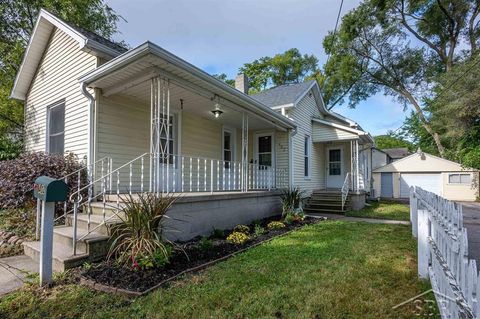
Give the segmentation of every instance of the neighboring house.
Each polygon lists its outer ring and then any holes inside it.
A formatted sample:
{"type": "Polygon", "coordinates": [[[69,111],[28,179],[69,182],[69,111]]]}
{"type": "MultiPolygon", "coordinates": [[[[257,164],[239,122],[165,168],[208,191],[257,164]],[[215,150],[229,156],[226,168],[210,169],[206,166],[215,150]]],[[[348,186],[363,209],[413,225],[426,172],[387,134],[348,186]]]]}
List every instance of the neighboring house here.
{"type": "Polygon", "coordinates": [[[388,155],[389,161],[388,163],[398,160],[410,155],[411,154],[408,149],[409,148],[390,148],[388,149],[382,149],[382,151],[388,155]]]}
{"type": "Polygon", "coordinates": [[[418,152],[379,168],[375,169],[373,173],[375,196],[383,198],[409,198],[409,189],[413,186],[419,186],[426,190],[437,194],[450,200],[455,200],[474,201],[478,196],[478,170],[463,168],[460,164],[419,151],[418,152]]]}
{"type": "Polygon", "coordinates": [[[376,148],[372,148],[371,150],[372,164],[372,170],[374,170],[379,167],[386,165],[392,162],[392,160],[390,156],[383,150],[376,148]]]}
{"type": "MultiPolygon", "coordinates": [[[[66,212],[66,225],[55,229],[54,256],[59,269],[83,262],[82,258],[72,258],[66,251],[70,249],[86,258],[94,258],[90,252],[103,250],[94,246],[106,241],[106,225],[121,208],[120,194],[148,191],[158,193],[178,193],[182,195],[169,212],[177,232],[166,234],[173,239],[184,240],[209,233],[214,228],[228,228],[277,213],[280,208],[278,189],[297,186],[310,192],[321,189],[351,189],[353,195],[363,199],[370,186],[371,164],[367,152],[373,144],[372,138],[356,123],[325,109],[318,85],[314,81],[295,85],[274,88],[253,97],[247,95],[248,81],[244,76],[237,77],[235,89],[149,41],[129,51],[97,35],[71,25],[42,9],[39,16],[13,87],[11,97],[25,101],[25,150],[61,154],[72,152],[86,162],[90,179],[88,197],[73,189],[74,213],[66,212]]],[[[39,248],[37,242],[25,244],[26,253],[37,257],[39,248]]]]}

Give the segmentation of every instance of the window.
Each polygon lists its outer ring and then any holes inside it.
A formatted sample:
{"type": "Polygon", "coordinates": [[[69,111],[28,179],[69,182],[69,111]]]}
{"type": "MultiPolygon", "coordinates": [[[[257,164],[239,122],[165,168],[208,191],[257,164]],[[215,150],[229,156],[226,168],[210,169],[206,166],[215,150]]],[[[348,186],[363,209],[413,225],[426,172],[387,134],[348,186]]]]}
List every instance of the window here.
{"type": "MultiPolygon", "coordinates": [[[[168,143],[168,148],[169,158],[168,163],[173,164],[173,155],[175,154],[174,143],[174,124],[173,117],[171,114],[169,120],[168,126],[169,124],[169,135],[167,138],[166,129],[162,129],[161,131],[160,140],[161,149],[161,153],[165,152],[166,154],[167,150],[167,141],[168,143]]],[[[167,164],[167,157],[165,156],[166,157],[160,159],[160,163],[167,164]]],[[[166,115],[162,115],[160,120],[162,121],[162,126],[164,121],[166,121],[166,115]]],[[[157,133],[156,129],[153,133],[154,135],[154,141],[157,141],[157,133]]]]}
{"type": "Polygon", "coordinates": [[[332,149],[330,150],[329,151],[329,166],[328,168],[330,177],[331,176],[336,176],[341,175],[341,163],[342,165],[341,158],[341,150],[339,149],[332,149]]]}
{"type": "Polygon", "coordinates": [[[470,184],[471,182],[471,175],[469,174],[462,174],[458,173],[456,174],[449,174],[449,183],[452,184],[470,184]]]}
{"type": "Polygon", "coordinates": [[[225,169],[229,169],[232,165],[231,166],[231,162],[233,159],[233,137],[231,131],[227,130],[223,130],[223,153],[224,167],[225,169]]]}
{"type": "Polygon", "coordinates": [[[64,154],[64,144],[65,122],[65,105],[64,101],[53,105],[48,108],[47,117],[48,128],[47,129],[47,152],[51,154],[64,154]]]}
{"type": "Polygon", "coordinates": [[[265,169],[264,165],[265,166],[272,166],[273,158],[272,145],[273,147],[272,140],[272,135],[265,135],[263,136],[259,136],[258,139],[258,164],[260,167],[260,169],[265,169]]]}
{"type": "Polygon", "coordinates": [[[311,143],[310,136],[306,135],[305,137],[304,144],[304,175],[305,177],[309,177],[310,175],[310,168],[311,148],[311,143]]]}

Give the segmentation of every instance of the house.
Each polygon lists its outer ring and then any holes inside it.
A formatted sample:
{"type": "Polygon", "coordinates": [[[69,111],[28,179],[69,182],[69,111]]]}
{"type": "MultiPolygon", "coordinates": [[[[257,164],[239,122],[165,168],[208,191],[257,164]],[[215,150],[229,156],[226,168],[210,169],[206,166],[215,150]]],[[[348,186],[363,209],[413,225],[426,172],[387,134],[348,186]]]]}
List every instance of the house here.
{"type": "MultiPolygon", "coordinates": [[[[312,194],[319,190],[332,189],[334,196],[342,196],[342,210],[349,192],[353,202],[361,205],[370,187],[371,168],[366,151],[373,145],[373,140],[358,124],[326,109],[318,86],[315,81],[273,88],[255,96],[247,96],[248,82],[244,75],[237,76],[234,88],[154,44],[146,42],[133,49],[127,50],[95,34],[69,24],[48,12],[41,10],[10,96],[25,102],[25,150],[61,154],[72,152],[85,162],[90,184],[71,190],[72,211],[64,210],[65,224],[54,229],[54,264],[58,270],[101,257],[108,239],[108,226],[122,209],[122,194],[145,192],[181,194],[170,211],[173,231],[166,234],[170,239],[183,240],[210,233],[213,228],[227,229],[239,224],[278,213],[281,208],[278,189],[298,186],[312,194]]],[[[36,258],[39,250],[38,241],[24,244],[26,253],[36,258]]]]}
{"type": "Polygon", "coordinates": [[[389,158],[389,162],[388,163],[398,160],[410,155],[411,154],[408,149],[409,148],[403,147],[399,148],[394,148],[382,149],[383,152],[387,154],[389,158]]]}
{"type": "Polygon", "coordinates": [[[473,201],[479,196],[478,189],[478,171],[473,169],[465,168],[460,164],[419,151],[415,153],[384,166],[373,170],[373,184],[375,196],[383,198],[409,198],[410,187],[414,186],[418,186],[426,190],[437,194],[450,200],[473,201]]]}
{"type": "Polygon", "coordinates": [[[372,166],[372,170],[374,170],[379,167],[386,165],[392,162],[392,160],[388,153],[383,150],[374,147],[373,146],[371,150],[372,166]]]}

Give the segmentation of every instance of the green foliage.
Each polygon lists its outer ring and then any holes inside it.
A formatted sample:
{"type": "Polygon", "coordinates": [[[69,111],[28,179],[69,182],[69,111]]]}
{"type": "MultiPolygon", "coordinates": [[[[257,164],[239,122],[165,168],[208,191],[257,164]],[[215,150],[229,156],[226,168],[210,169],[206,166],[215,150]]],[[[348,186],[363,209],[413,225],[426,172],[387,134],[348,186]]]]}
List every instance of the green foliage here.
{"type": "Polygon", "coordinates": [[[16,158],[19,156],[23,149],[23,145],[22,140],[15,140],[6,136],[0,136],[0,161],[8,160],[16,158]]]}
{"type": "Polygon", "coordinates": [[[297,187],[294,187],[290,189],[285,189],[283,190],[281,195],[282,205],[282,215],[285,215],[289,213],[292,213],[298,210],[301,210],[302,206],[303,197],[305,193],[306,192],[302,191],[297,187]]]}
{"type": "Polygon", "coordinates": [[[214,228],[212,231],[211,236],[213,238],[220,239],[224,239],[225,235],[225,231],[221,229],[214,228]]]}
{"type": "Polygon", "coordinates": [[[377,136],[374,137],[376,147],[380,149],[396,148],[405,147],[409,149],[409,151],[415,151],[415,146],[410,142],[398,136],[396,136],[393,132],[389,132],[385,135],[381,135],[377,136]]]}
{"type": "MultiPolygon", "coordinates": [[[[36,21],[37,15],[42,7],[68,22],[80,27],[96,33],[110,39],[117,31],[117,23],[121,17],[103,0],[5,0],[0,2],[0,64],[1,68],[0,77],[0,139],[10,140],[10,143],[16,144],[23,134],[23,103],[9,98],[14,80],[36,21]]],[[[15,153],[7,152],[9,158],[13,158],[15,153]]],[[[0,156],[2,152],[2,146],[0,146],[0,156]]]]}
{"type": "Polygon", "coordinates": [[[250,228],[248,226],[244,225],[238,225],[234,227],[233,231],[236,232],[242,232],[246,234],[248,234],[250,232],[250,228]]]}
{"type": "Polygon", "coordinates": [[[198,246],[201,251],[209,251],[213,246],[213,242],[207,237],[202,237],[198,243],[198,246]]]}
{"type": "Polygon", "coordinates": [[[267,224],[267,229],[272,230],[285,228],[286,226],[283,222],[277,221],[273,221],[267,224]]]}
{"type": "Polygon", "coordinates": [[[266,232],[265,228],[264,228],[259,224],[255,224],[254,229],[254,236],[257,237],[261,236],[262,235],[266,232]]]}
{"type": "Polygon", "coordinates": [[[121,212],[125,215],[118,214],[122,222],[114,226],[112,232],[113,240],[108,255],[108,259],[114,258],[121,264],[135,268],[155,266],[167,262],[171,252],[171,243],[164,241],[162,235],[165,229],[164,221],[168,210],[177,198],[170,195],[158,195],[150,193],[144,193],[137,196],[128,195],[124,198],[125,206],[121,212]]]}
{"type": "Polygon", "coordinates": [[[299,83],[314,75],[318,70],[318,59],[313,55],[301,54],[298,49],[293,48],[272,57],[265,56],[250,63],[246,63],[240,68],[240,72],[246,74],[249,79],[250,89],[250,93],[255,93],[264,90],[271,85],[275,86],[292,83],[299,83]]]}
{"type": "Polygon", "coordinates": [[[383,201],[369,203],[369,205],[358,211],[350,211],[346,212],[346,216],[356,217],[369,218],[408,221],[410,220],[410,215],[409,206],[405,204],[392,201],[381,200],[383,201]]]}
{"type": "Polygon", "coordinates": [[[22,245],[16,244],[4,244],[0,246],[0,258],[12,256],[19,255],[23,254],[23,249],[22,245]]]}
{"type": "Polygon", "coordinates": [[[231,243],[237,245],[241,245],[243,244],[251,238],[246,234],[243,232],[234,231],[228,236],[226,240],[231,243]]]}
{"type": "MultiPolygon", "coordinates": [[[[47,154],[40,152],[36,153],[26,153],[15,159],[6,161],[0,161],[0,209],[28,207],[34,205],[35,201],[33,197],[33,183],[37,177],[44,175],[54,178],[60,178],[85,167],[79,162],[74,154],[70,154],[66,156],[61,155],[47,154]]],[[[82,170],[80,183],[82,187],[86,185],[87,181],[86,170],[82,170]]],[[[68,182],[70,189],[74,189],[78,187],[76,178],[71,178],[68,182]]]]}
{"type": "Polygon", "coordinates": [[[283,222],[288,225],[290,225],[294,223],[295,219],[294,214],[292,213],[287,213],[284,218],[283,222]]]}
{"type": "Polygon", "coordinates": [[[224,73],[220,73],[222,74],[214,74],[211,76],[215,77],[220,80],[233,87],[235,87],[235,80],[233,79],[228,79],[227,75],[224,73]]]}
{"type": "Polygon", "coordinates": [[[11,232],[18,236],[27,238],[28,239],[34,239],[36,226],[36,210],[34,206],[29,206],[22,208],[0,210],[0,229],[11,232]]]}

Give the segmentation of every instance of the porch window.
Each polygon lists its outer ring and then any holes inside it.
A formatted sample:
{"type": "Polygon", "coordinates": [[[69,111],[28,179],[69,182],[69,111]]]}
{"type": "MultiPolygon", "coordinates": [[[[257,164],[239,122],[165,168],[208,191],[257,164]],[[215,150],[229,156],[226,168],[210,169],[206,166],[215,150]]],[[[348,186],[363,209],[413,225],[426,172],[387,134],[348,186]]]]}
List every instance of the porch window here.
{"type": "Polygon", "coordinates": [[[456,174],[449,174],[449,183],[452,184],[470,184],[471,182],[471,178],[470,174],[462,174],[458,173],[456,174]]]}
{"type": "Polygon", "coordinates": [[[228,170],[231,166],[231,162],[233,158],[233,146],[232,148],[233,141],[233,137],[231,131],[227,130],[223,130],[223,152],[224,168],[228,170]]]}
{"type": "Polygon", "coordinates": [[[47,131],[47,152],[50,154],[58,154],[63,155],[64,153],[65,114],[65,102],[63,101],[53,105],[48,108],[47,117],[48,128],[47,131]]]}
{"type": "MultiPolygon", "coordinates": [[[[161,147],[166,153],[167,149],[166,146],[168,142],[168,152],[169,154],[168,159],[169,157],[168,163],[172,164],[174,162],[173,159],[173,155],[175,154],[174,143],[174,133],[173,116],[171,115],[170,114],[168,126],[169,124],[169,135],[167,138],[166,131],[162,130],[160,137],[160,141],[161,147]]],[[[160,159],[160,163],[167,164],[167,157],[165,156],[166,157],[160,159]]],[[[165,122],[166,118],[166,115],[163,115],[162,118],[165,122]]],[[[156,132],[153,133],[156,134],[156,132]]]]}
{"type": "Polygon", "coordinates": [[[264,169],[263,165],[264,166],[272,166],[272,160],[273,156],[272,149],[272,136],[270,135],[266,135],[264,136],[259,136],[258,139],[258,165],[262,166],[261,169],[264,169]]]}
{"type": "Polygon", "coordinates": [[[304,176],[306,177],[310,177],[310,167],[311,149],[311,143],[310,136],[308,135],[306,135],[304,141],[304,176]]]}

